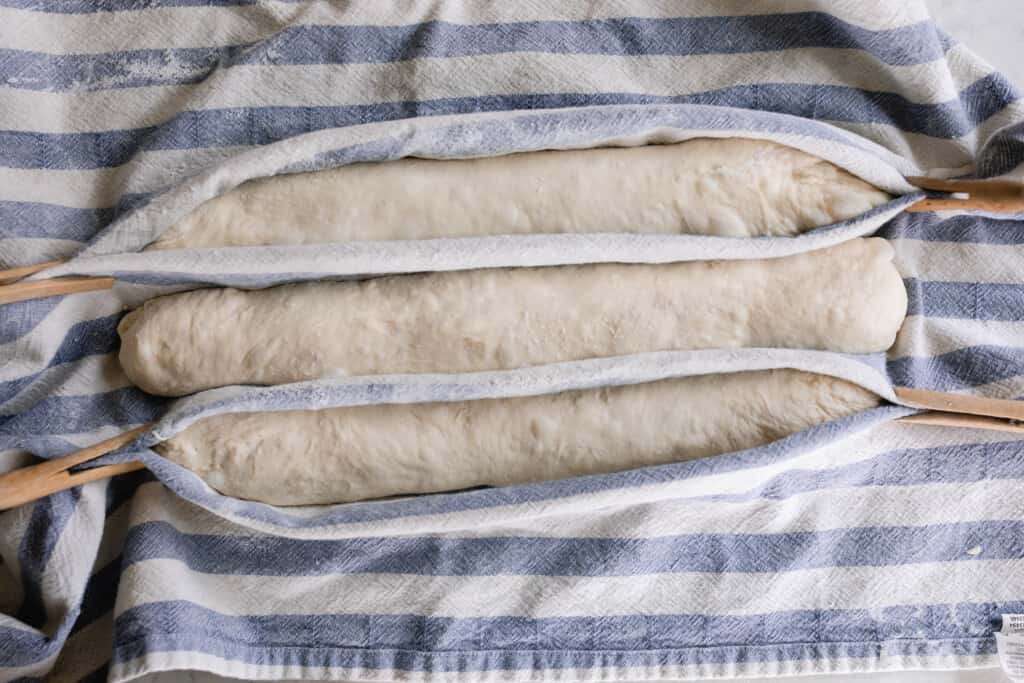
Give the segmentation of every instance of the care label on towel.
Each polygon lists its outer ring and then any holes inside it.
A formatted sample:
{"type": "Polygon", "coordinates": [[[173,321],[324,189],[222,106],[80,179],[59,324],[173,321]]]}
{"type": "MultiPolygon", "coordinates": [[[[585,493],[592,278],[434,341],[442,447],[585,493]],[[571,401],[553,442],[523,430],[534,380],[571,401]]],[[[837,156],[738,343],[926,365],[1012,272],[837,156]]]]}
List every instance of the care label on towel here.
{"type": "Polygon", "coordinates": [[[1024,682],[1024,614],[1002,614],[1002,630],[995,634],[1001,667],[1011,680],[1015,681],[1024,682]]]}

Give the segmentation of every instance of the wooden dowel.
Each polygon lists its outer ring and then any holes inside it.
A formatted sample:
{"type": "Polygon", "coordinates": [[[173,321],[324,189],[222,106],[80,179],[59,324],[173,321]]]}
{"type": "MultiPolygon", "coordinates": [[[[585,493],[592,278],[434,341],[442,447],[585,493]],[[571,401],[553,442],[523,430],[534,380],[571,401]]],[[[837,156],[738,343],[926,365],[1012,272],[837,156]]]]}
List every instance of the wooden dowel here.
{"type": "Polygon", "coordinates": [[[26,277],[40,271],[63,264],[66,261],[58,260],[34,265],[4,270],[0,270],[0,285],[10,284],[26,277]]]}
{"type": "Polygon", "coordinates": [[[899,418],[899,422],[932,426],[942,426],[1011,432],[1024,434],[1024,425],[1011,420],[958,413],[931,411],[899,418]]]}
{"type": "Polygon", "coordinates": [[[114,278],[110,277],[67,277],[47,280],[30,281],[4,285],[0,285],[0,304],[12,303],[26,300],[113,288],[114,278]]]}
{"type": "Polygon", "coordinates": [[[895,393],[900,402],[911,407],[938,411],[968,414],[1020,421],[1024,421],[1024,401],[987,398],[914,389],[896,386],[895,393]]]}
{"type": "Polygon", "coordinates": [[[966,193],[966,198],[947,197],[935,198],[925,198],[909,207],[907,211],[914,212],[949,210],[981,210],[1002,213],[1024,212],[1024,183],[1005,180],[973,180],[943,179],[923,177],[908,177],[907,181],[922,189],[955,193],[966,193]]]}
{"type": "Polygon", "coordinates": [[[48,477],[31,487],[26,487],[9,493],[5,491],[0,492],[0,510],[5,510],[36,501],[58,492],[88,483],[146,468],[141,461],[131,461],[125,463],[121,463],[97,467],[70,474],[65,471],[58,476],[48,477]]]}
{"type": "Polygon", "coordinates": [[[1003,179],[946,179],[923,176],[909,176],[905,179],[911,184],[921,189],[936,191],[996,194],[1002,194],[1024,196],[1024,183],[1016,181],[1003,179]]]}
{"type": "Polygon", "coordinates": [[[982,197],[973,195],[966,199],[944,198],[925,198],[913,204],[906,209],[909,212],[920,212],[954,210],[962,210],[987,211],[995,213],[1007,213],[1024,212],[1024,199],[1013,199],[994,197],[982,197]]]}
{"type": "Polygon", "coordinates": [[[106,466],[69,475],[68,469],[95,459],[130,443],[152,427],[156,423],[148,423],[99,443],[64,456],[0,475],[0,510],[8,509],[46,496],[61,490],[123,472],[141,468],[141,463],[125,463],[106,466]],[[136,465],[129,468],[129,464],[136,465]]]}

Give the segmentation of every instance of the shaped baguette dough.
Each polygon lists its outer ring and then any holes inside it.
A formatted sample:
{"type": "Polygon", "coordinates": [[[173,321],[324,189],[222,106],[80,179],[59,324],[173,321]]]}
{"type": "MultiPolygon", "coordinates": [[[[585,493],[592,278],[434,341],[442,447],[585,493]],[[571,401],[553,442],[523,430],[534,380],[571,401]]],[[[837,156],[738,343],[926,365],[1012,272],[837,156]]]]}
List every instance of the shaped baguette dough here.
{"type": "Polygon", "coordinates": [[[609,472],[692,459],[755,447],[815,425],[877,406],[879,398],[855,384],[791,369],[705,376],[528,397],[457,402],[366,406],[322,410],[225,414],[201,420],[157,447],[165,457],[191,470],[226,495],[280,505],[329,504],[398,495],[447,491],[482,485],[498,486],[609,472]]]}
{"type": "Polygon", "coordinates": [[[678,144],[527,153],[479,159],[441,161],[410,158],[390,162],[357,164],[320,172],[284,175],[252,181],[205,203],[147,248],[155,249],[412,239],[534,233],[630,232],[706,234],[724,236],[791,235],[860,214],[890,199],[888,195],[840,168],[804,152],[762,140],[738,139],[697,139],[678,144]]]}
{"type": "Polygon", "coordinates": [[[174,396],[230,384],[279,384],[340,374],[445,373],[505,369],[562,361],[654,351],[742,347],[787,347],[862,353],[883,351],[892,344],[905,316],[907,296],[889,244],[881,239],[858,239],[824,250],[777,259],[640,265],[610,264],[540,268],[495,269],[396,276],[358,282],[315,282],[260,290],[204,289],[153,299],[120,321],[120,363],[130,379],[149,393],[174,396]]]}

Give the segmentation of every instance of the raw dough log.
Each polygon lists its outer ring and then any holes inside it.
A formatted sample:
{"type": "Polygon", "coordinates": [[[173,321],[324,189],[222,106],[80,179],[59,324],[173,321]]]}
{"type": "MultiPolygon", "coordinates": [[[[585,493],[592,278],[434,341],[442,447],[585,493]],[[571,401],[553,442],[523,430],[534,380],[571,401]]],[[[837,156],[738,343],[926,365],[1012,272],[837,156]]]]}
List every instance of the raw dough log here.
{"type": "Polygon", "coordinates": [[[742,347],[808,348],[855,353],[879,352],[891,346],[905,316],[907,297],[901,277],[892,263],[893,249],[884,239],[857,239],[828,249],[778,259],[639,265],[614,264],[465,271],[389,277],[359,282],[315,282],[261,290],[205,289],[153,299],[120,321],[121,366],[133,382],[152,394],[175,396],[230,384],[278,384],[336,375],[482,371],[652,351],[742,347]]]}
{"type": "Polygon", "coordinates": [[[359,164],[321,172],[286,175],[252,181],[202,205],[148,248],[155,249],[410,239],[536,233],[627,232],[686,233],[742,237],[760,235],[791,235],[860,214],[888,200],[890,196],[838,167],[806,153],[766,141],[742,139],[698,139],[679,144],[529,153],[478,159],[441,161],[410,158],[392,162],[359,164]]]}
{"type": "Polygon", "coordinates": [[[369,406],[310,411],[225,414],[201,420],[157,447],[165,457],[191,470],[225,495],[283,505],[328,504],[397,495],[447,491],[482,485],[505,485],[616,471],[686,460],[759,446],[817,424],[859,412],[879,404],[879,398],[860,387],[837,379],[789,369],[706,376],[530,397],[459,402],[369,406]]]}

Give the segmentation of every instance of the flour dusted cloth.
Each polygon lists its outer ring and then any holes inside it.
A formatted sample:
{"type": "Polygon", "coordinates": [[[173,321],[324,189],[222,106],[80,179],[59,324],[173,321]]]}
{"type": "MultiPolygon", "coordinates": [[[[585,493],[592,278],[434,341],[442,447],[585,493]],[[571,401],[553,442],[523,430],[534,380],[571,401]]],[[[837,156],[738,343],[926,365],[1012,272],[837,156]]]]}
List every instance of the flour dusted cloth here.
{"type": "MultiPolygon", "coordinates": [[[[471,267],[784,255],[875,232],[893,241],[910,296],[910,316],[888,358],[764,353],[628,358],[536,371],[528,380],[544,388],[633,381],[642,376],[778,365],[839,372],[884,394],[891,384],[1012,398],[1024,394],[1023,223],[1017,216],[900,214],[913,197],[903,175],[999,175],[1024,162],[1024,107],[1007,82],[935,28],[918,2],[606,3],[404,3],[400,11],[381,4],[242,3],[10,0],[0,10],[2,96],[0,110],[0,266],[80,256],[56,273],[116,273],[115,290],[0,306],[0,467],[62,454],[154,418],[162,421],[148,443],[212,410],[486,394],[526,385],[495,378],[391,378],[217,393],[171,404],[132,388],[116,366],[116,325],[124,310],[156,295],[202,284],[258,286],[315,278],[471,267]],[[489,240],[143,254],[138,251],[196,205],[251,178],[412,155],[439,158],[542,149],[670,141],[709,136],[766,138],[824,157],[898,197],[872,214],[796,238],[734,242],[682,236],[548,236],[489,240]]],[[[899,425],[900,408],[884,407],[750,451],[679,464],[531,485],[288,512],[219,496],[143,446],[114,459],[143,458],[154,471],[93,484],[0,515],[0,677],[125,680],[165,671],[198,671],[246,679],[627,680],[993,666],[998,614],[1024,611],[1023,446],[1007,434],[899,425]]]]}

